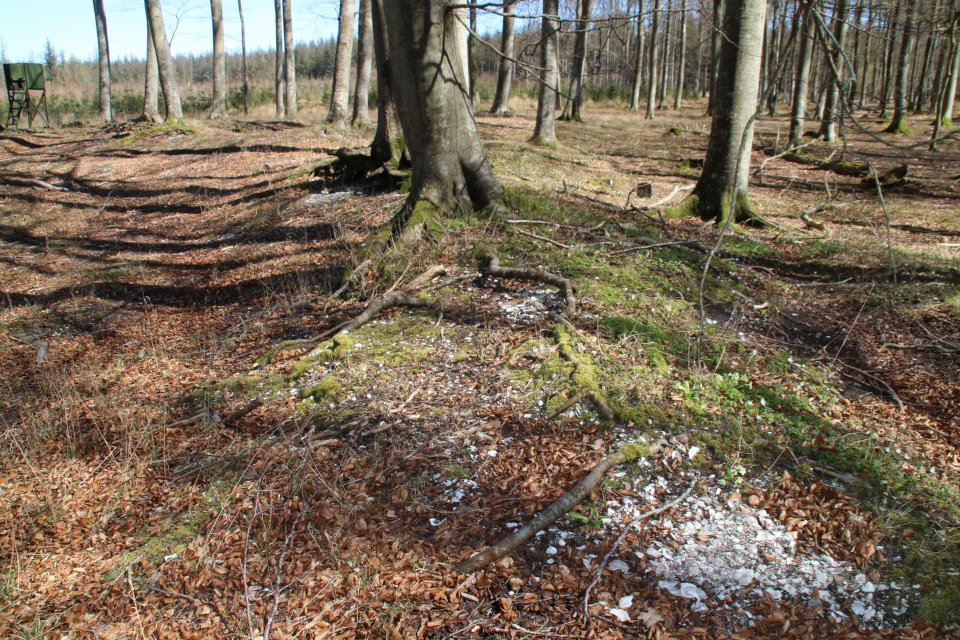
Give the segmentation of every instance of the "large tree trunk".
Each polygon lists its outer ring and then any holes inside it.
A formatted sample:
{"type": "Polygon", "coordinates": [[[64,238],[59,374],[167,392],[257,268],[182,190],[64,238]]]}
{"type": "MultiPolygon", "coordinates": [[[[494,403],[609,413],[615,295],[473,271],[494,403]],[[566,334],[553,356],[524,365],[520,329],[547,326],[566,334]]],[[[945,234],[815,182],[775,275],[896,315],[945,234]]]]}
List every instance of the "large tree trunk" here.
{"type": "Polygon", "coordinates": [[[631,111],[639,111],[639,107],[640,93],[643,82],[644,54],[645,48],[645,36],[643,8],[643,0],[638,0],[637,39],[637,48],[635,54],[635,71],[632,90],[630,108],[631,111]]]}
{"type": "Polygon", "coordinates": [[[459,206],[482,208],[496,203],[502,196],[502,186],[494,174],[481,142],[472,114],[469,91],[463,76],[465,51],[456,46],[456,16],[446,10],[445,0],[383,0],[391,69],[389,78],[404,138],[412,163],[411,189],[407,204],[394,220],[391,229],[394,237],[408,239],[441,232],[436,217],[459,206]]]}
{"type": "Polygon", "coordinates": [[[373,12],[371,8],[371,0],[360,0],[359,10],[358,55],[357,72],[354,96],[354,106],[351,123],[355,126],[370,124],[369,109],[369,89],[372,63],[374,56],[373,21],[373,12]]]}
{"type": "Polygon", "coordinates": [[[159,92],[159,72],[156,51],[152,34],[152,27],[148,13],[146,17],[147,25],[147,44],[145,74],[144,101],[142,118],[147,121],[156,123],[162,121],[158,108],[159,92]]]}
{"type": "Polygon", "coordinates": [[[370,157],[378,166],[391,160],[395,152],[394,141],[401,137],[402,133],[398,120],[393,96],[392,67],[385,16],[381,0],[371,0],[372,27],[374,51],[376,60],[378,96],[378,114],[377,129],[371,145],[370,157]]]}
{"type": "Polygon", "coordinates": [[[832,61],[832,67],[827,70],[828,83],[825,89],[826,93],[825,97],[823,117],[819,131],[819,135],[827,142],[833,142],[837,140],[836,123],[838,114],[841,110],[840,100],[840,85],[845,67],[842,54],[845,45],[846,27],[849,11],[849,0],[838,0],[833,19],[833,28],[834,36],[839,46],[839,50],[836,49],[837,45],[833,44],[834,50],[829,54],[832,61]],[[841,77],[834,77],[834,70],[839,73],[841,77]]]}
{"type": "Polygon", "coordinates": [[[687,38],[686,27],[687,23],[686,6],[687,8],[686,0],[681,0],[681,16],[679,40],[679,60],[677,66],[676,91],[673,109],[678,111],[681,107],[684,85],[686,57],[686,42],[687,38]]]}
{"type": "Polygon", "coordinates": [[[659,38],[658,34],[659,26],[660,0],[654,0],[654,9],[652,19],[650,38],[650,50],[648,64],[648,86],[647,107],[645,117],[647,119],[653,119],[655,115],[656,98],[658,81],[657,74],[658,42],[659,38]]]}
{"type": "Polygon", "coordinates": [[[223,20],[223,16],[221,0],[210,0],[212,21],[213,49],[213,99],[210,117],[224,119],[228,117],[226,106],[226,87],[225,50],[223,20]]]}
{"type": "Polygon", "coordinates": [[[752,140],[752,119],[757,108],[766,8],[766,0],[727,0],[720,57],[720,66],[711,132],[702,173],[693,192],[678,208],[672,211],[672,215],[698,214],[703,220],[716,220],[718,224],[724,224],[729,216],[733,215],[733,221],[745,221],[757,216],[748,198],[748,182],[752,140]]]}
{"type": "Polygon", "coordinates": [[[335,125],[345,124],[348,117],[349,103],[349,87],[353,42],[354,0],[340,0],[339,27],[334,68],[331,105],[326,120],[335,125]]]}
{"type": "Polygon", "coordinates": [[[471,6],[469,12],[470,29],[467,54],[468,60],[470,94],[471,104],[475,109],[478,104],[479,96],[477,83],[478,81],[478,64],[479,66],[477,47],[478,49],[477,39],[476,35],[478,26],[477,6],[477,0],[470,0],[471,6]]]}
{"type": "Polygon", "coordinates": [[[99,92],[99,118],[107,122],[112,122],[110,65],[109,46],[106,18],[102,0],[93,0],[98,44],[99,92]]]}
{"type": "Polygon", "coordinates": [[[160,0],[145,0],[145,7],[151,23],[151,31],[157,56],[159,77],[166,107],[166,121],[171,122],[183,119],[183,113],[175,75],[175,70],[165,30],[161,7],[160,0]]]}
{"type": "Polygon", "coordinates": [[[504,2],[503,11],[503,24],[501,40],[501,51],[503,55],[500,59],[496,92],[491,112],[495,114],[510,114],[509,102],[514,64],[513,60],[514,54],[514,35],[516,0],[504,2]]]}
{"type": "Polygon", "coordinates": [[[242,4],[242,0],[238,0],[238,8],[240,20],[241,30],[242,60],[243,88],[244,112],[244,116],[248,115],[249,106],[248,102],[249,94],[249,79],[247,65],[247,57],[245,31],[245,25],[242,4]]]}
{"type": "Polygon", "coordinates": [[[809,92],[809,77],[810,73],[815,31],[815,21],[805,8],[802,12],[803,30],[802,28],[798,59],[797,78],[794,90],[789,141],[790,147],[799,147],[802,143],[802,138],[809,92]]]}
{"type": "Polygon", "coordinates": [[[285,90],[284,81],[284,68],[285,64],[284,49],[283,4],[283,0],[274,0],[275,18],[275,99],[276,117],[281,119],[284,115],[284,94],[285,90]]]}
{"type": "Polygon", "coordinates": [[[719,73],[719,60],[721,44],[721,30],[722,11],[724,3],[723,0],[714,0],[713,5],[713,19],[711,39],[711,56],[710,85],[707,111],[707,115],[713,115],[716,90],[719,73]]]}
{"type": "Polygon", "coordinates": [[[582,91],[584,79],[585,65],[588,31],[592,12],[593,0],[580,0],[580,12],[577,22],[570,76],[570,87],[568,97],[561,120],[574,120],[582,123],[581,109],[582,105],[582,91]]]}
{"type": "Polygon", "coordinates": [[[295,46],[293,34],[291,0],[283,0],[283,24],[285,57],[284,58],[284,77],[286,86],[285,97],[285,117],[291,119],[297,116],[297,95],[295,61],[295,46]]]}
{"type": "Polygon", "coordinates": [[[907,97],[909,92],[908,79],[908,72],[910,61],[910,55],[914,40],[913,28],[915,23],[918,6],[918,0],[908,0],[909,4],[906,9],[906,14],[904,28],[898,60],[894,86],[894,112],[891,123],[884,131],[888,133],[899,134],[909,134],[910,130],[906,123],[907,107],[907,97]]]}
{"type": "Polygon", "coordinates": [[[535,128],[531,142],[538,145],[557,146],[557,139],[555,133],[556,108],[558,99],[557,87],[559,86],[558,38],[559,18],[559,0],[543,0],[541,36],[541,53],[542,83],[540,84],[538,106],[535,128]]]}

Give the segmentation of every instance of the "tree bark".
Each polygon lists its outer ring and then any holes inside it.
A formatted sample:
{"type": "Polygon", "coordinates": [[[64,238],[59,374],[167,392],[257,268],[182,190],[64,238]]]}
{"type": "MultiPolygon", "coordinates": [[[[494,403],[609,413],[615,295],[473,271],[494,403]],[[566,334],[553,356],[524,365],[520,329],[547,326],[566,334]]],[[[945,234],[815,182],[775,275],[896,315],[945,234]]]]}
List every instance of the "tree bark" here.
{"type": "Polygon", "coordinates": [[[722,18],[723,0],[714,0],[713,7],[713,19],[711,41],[711,64],[710,91],[708,100],[707,115],[713,115],[716,90],[719,73],[719,59],[721,44],[720,40],[721,20],[722,18]]]}
{"type": "Polygon", "coordinates": [[[277,118],[282,118],[285,112],[284,105],[284,94],[285,90],[284,67],[285,63],[284,52],[283,0],[274,0],[275,18],[275,101],[276,109],[275,113],[277,118]]]}
{"type": "Polygon", "coordinates": [[[372,62],[374,57],[373,24],[373,12],[371,8],[371,0],[360,0],[359,10],[358,55],[357,72],[354,96],[354,107],[351,122],[354,126],[370,124],[369,109],[369,90],[372,62]]]}
{"type": "Polygon", "coordinates": [[[511,2],[505,2],[503,9],[504,14],[500,49],[503,55],[500,60],[498,72],[498,79],[495,97],[491,110],[492,114],[510,114],[509,102],[514,64],[513,59],[515,54],[514,49],[515,35],[514,37],[516,1],[511,2]]]}
{"type": "Polygon", "coordinates": [[[948,59],[949,69],[949,73],[944,92],[941,109],[941,126],[953,127],[952,117],[960,72],[960,46],[958,46],[955,35],[957,29],[957,25],[960,20],[960,13],[952,19],[950,30],[951,35],[950,42],[951,42],[950,49],[951,54],[948,59]]]}
{"type": "Polygon", "coordinates": [[[645,116],[646,120],[655,118],[655,110],[658,78],[657,77],[658,39],[660,4],[660,0],[654,0],[654,8],[652,20],[650,39],[650,48],[648,72],[648,86],[647,107],[645,116]]]}
{"type": "Polygon", "coordinates": [[[352,55],[353,41],[354,0],[340,0],[339,25],[332,88],[332,97],[329,111],[326,121],[335,125],[344,125],[348,117],[349,103],[349,85],[352,55]]]}
{"type": "Polygon", "coordinates": [[[837,140],[836,127],[837,116],[840,111],[839,99],[840,95],[840,82],[842,82],[843,71],[845,67],[842,54],[845,45],[846,27],[849,11],[849,0],[838,0],[833,19],[833,28],[834,36],[839,46],[839,50],[832,50],[829,55],[833,66],[827,70],[827,80],[823,117],[819,131],[819,135],[827,142],[833,142],[837,140]],[[839,78],[834,76],[834,68],[841,74],[839,78]]]}
{"type": "Polygon", "coordinates": [[[703,220],[716,220],[718,225],[725,224],[728,216],[733,216],[733,221],[741,222],[757,217],[748,197],[748,182],[752,140],[752,119],[757,108],[766,8],[766,0],[727,0],[720,57],[719,73],[711,132],[702,173],[693,192],[671,215],[698,214],[703,220]]]}
{"type": "Polygon", "coordinates": [[[468,77],[470,92],[471,105],[475,108],[479,100],[479,94],[477,84],[478,78],[477,39],[474,34],[477,33],[478,24],[477,7],[477,0],[470,0],[471,6],[469,12],[470,31],[468,39],[467,55],[469,72],[468,77]]]}
{"type": "Polygon", "coordinates": [[[469,89],[465,86],[463,52],[455,43],[457,17],[446,10],[445,0],[383,0],[383,5],[391,68],[389,78],[404,138],[412,163],[411,188],[407,204],[393,219],[390,234],[403,240],[441,233],[436,217],[459,206],[483,208],[498,202],[503,191],[483,148],[471,110],[469,89]]]}
{"type": "Polygon", "coordinates": [[[147,25],[147,42],[144,95],[144,102],[142,118],[147,121],[156,123],[162,121],[158,108],[159,92],[159,72],[156,51],[152,34],[152,27],[148,13],[146,17],[147,25]]]}
{"type": "Polygon", "coordinates": [[[644,0],[638,0],[637,41],[637,47],[635,55],[635,73],[634,75],[630,107],[630,111],[639,111],[640,90],[643,84],[643,77],[645,42],[644,15],[643,17],[644,0]]]}
{"type": "Polygon", "coordinates": [[[802,29],[798,59],[797,78],[794,89],[789,140],[789,145],[794,148],[801,146],[809,92],[809,79],[814,41],[815,22],[805,8],[802,14],[803,29],[802,29]]]}
{"type": "Polygon", "coordinates": [[[891,123],[884,131],[888,133],[899,134],[909,134],[910,130],[906,123],[907,107],[907,97],[909,92],[908,75],[911,49],[913,45],[914,37],[913,30],[918,8],[918,0],[906,0],[910,3],[906,9],[906,14],[894,85],[894,112],[891,123]]]}
{"type": "Polygon", "coordinates": [[[112,122],[111,91],[111,81],[109,47],[106,18],[102,0],[94,0],[93,2],[97,34],[98,48],[99,94],[99,118],[107,122],[112,122]]]}
{"type": "Polygon", "coordinates": [[[669,65],[671,46],[671,30],[672,4],[671,0],[667,0],[665,24],[663,31],[664,35],[663,50],[660,57],[658,97],[657,106],[658,109],[663,109],[665,97],[667,90],[667,80],[669,65]]]}
{"type": "Polygon", "coordinates": [[[582,105],[582,91],[584,79],[585,65],[588,31],[592,12],[593,0],[581,0],[580,5],[581,10],[576,22],[576,30],[570,75],[570,87],[566,104],[560,120],[574,120],[582,123],[581,109],[582,105]]]}
{"type": "Polygon", "coordinates": [[[226,88],[225,51],[222,4],[220,0],[210,0],[211,8],[213,44],[213,98],[210,118],[228,119],[226,107],[226,88]]]}
{"type": "Polygon", "coordinates": [[[247,57],[245,31],[245,25],[242,4],[242,0],[238,0],[238,8],[240,20],[241,30],[242,60],[243,88],[244,112],[244,116],[248,116],[249,108],[248,100],[249,96],[249,79],[247,65],[247,57]]]}
{"type": "Polygon", "coordinates": [[[679,43],[679,60],[677,66],[676,91],[673,108],[675,110],[680,110],[684,87],[686,56],[686,42],[687,38],[686,27],[687,23],[686,6],[686,0],[681,0],[681,9],[679,43]]]}
{"type": "Polygon", "coordinates": [[[295,63],[295,46],[293,33],[291,0],[283,0],[283,8],[284,62],[285,96],[285,117],[289,119],[297,118],[297,93],[295,63]]]}
{"type": "Polygon", "coordinates": [[[543,0],[541,35],[541,65],[543,75],[539,90],[538,108],[534,133],[530,141],[537,145],[557,146],[557,139],[555,133],[556,108],[558,99],[559,71],[558,52],[559,0],[543,0]]]}
{"type": "Polygon", "coordinates": [[[157,56],[159,78],[166,106],[165,122],[174,122],[183,119],[183,113],[175,75],[175,70],[167,38],[161,9],[160,0],[145,0],[145,7],[151,23],[151,32],[157,56]]]}
{"type": "Polygon", "coordinates": [[[381,0],[371,0],[370,9],[372,16],[372,25],[373,43],[377,69],[378,105],[377,129],[371,145],[370,158],[379,166],[391,160],[395,153],[395,141],[401,137],[401,129],[398,121],[393,95],[392,66],[388,42],[389,38],[386,28],[386,20],[381,0]]]}

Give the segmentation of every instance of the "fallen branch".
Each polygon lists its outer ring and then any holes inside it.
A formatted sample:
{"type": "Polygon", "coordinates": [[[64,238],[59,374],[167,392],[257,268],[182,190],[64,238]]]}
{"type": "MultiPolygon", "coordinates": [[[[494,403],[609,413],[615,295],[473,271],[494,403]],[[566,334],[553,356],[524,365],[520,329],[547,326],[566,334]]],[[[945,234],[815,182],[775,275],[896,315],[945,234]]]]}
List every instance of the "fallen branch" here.
{"type": "Polygon", "coordinates": [[[801,213],[801,218],[807,226],[819,230],[823,230],[825,226],[824,222],[815,220],[809,217],[809,214],[818,212],[816,208],[808,210],[801,213]]]}
{"type": "Polygon", "coordinates": [[[602,577],[602,573],[608,561],[628,532],[638,523],[677,505],[687,497],[699,481],[698,476],[679,497],[672,501],[657,508],[643,514],[634,519],[625,527],[603,559],[598,568],[596,577],[587,588],[584,595],[583,605],[584,611],[584,623],[589,619],[588,605],[590,592],[602,577]]]}
{"type": "Polygon", "coordinates": [[[436,278],[447,274],[449,269],[444,265],[434,265],[429,268],[422,274],[413,280],[405,289],[409,291],[414,291],[436,278]]]}
{"type": "Polygon", "coordinates": [[[34,179],[34,183],[39,186],[47,189],[56,191],[65,192],[70,191],[70,189],[63,187],[51,184],[47,182],[38,179],[34,179]]]}
{"type": "Polygon", "coordinates": [[[563,405],[546,416],[543,420],[548,421],[563,413],[585,397],[588,392],[584,389],[570,397],[563,405]]]}
{"type": "Polygon", "coordinates": [[[548,238],[534,234],[518,229],[516,229],[516,232],[522,235],[533,238],[538,240],[543,241],[561,248],[571,250],[576,248],[548,238]]]}
{"type": "Polygon", "coordinates": [[[598,464],[576,485],[564,494],[538,515],[518,530],[481,552],[456,565],[455,572],[461,574],[470,574],[491,564],[511,553],[539,531],[551,525],[575,506],[597,486],[608,470],[627,459],[624,455],[618,452],[606,457],[598,464]]]}
{"type": "Polygon", "coordinates": [[[566,303],[566,308],[560,315],[566,318],[574,317],[577,312],[577,303],[575,295],[575,287],[571,281],[560,276],[555,275],[541,269],[505,267],[501,267],[497,256],[491,254],[487,268],[488,273],[496,277],[537,281],[556,287],[563,292],[566,303]]]}
{"type": "MultiPolygon", "coordinates": [[[[859,373],[881,384],[888,394],[890,395],[902,413],[904,410],[904,404],[894,390],[884,381],[882,379],[853,366],[843,362],[840,362],[841,365],[859,373]]],[[[847,374],[840,373],[846,377],[856,380],[856,378],[847,374]]]]}
{"type": "Polygon", "coordinates": [[[245,406],[233,412],[223,419],[223,423],[228,425],[240,419],[259,407],[263,405],[263,401],[259,398],[255,398],[245,406]]]}
{"type": "Polygon", "coordinates": [[[673,190],[665,197],[657,201],[641,206],[632,206],[631,209],[641,212],[655,209],[668,202],[678,193],[682,191],[688,191],[693,189],[696,185],[687,185],[683,186],[675,186],[673,190]]]}

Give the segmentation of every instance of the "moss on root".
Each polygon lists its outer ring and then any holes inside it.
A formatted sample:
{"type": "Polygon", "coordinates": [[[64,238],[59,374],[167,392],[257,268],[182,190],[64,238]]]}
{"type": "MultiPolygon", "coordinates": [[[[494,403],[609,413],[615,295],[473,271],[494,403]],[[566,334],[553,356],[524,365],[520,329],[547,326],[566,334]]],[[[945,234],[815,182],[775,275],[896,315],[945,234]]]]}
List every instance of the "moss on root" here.
{"type": "Polygon", "coordinates": [[[546,147],[551,148],[557,148],[559,145],[558,141],[555,140],[551,141],[547,139],[541,135],[537,135],[529,140],[529,144],[536,146],[546,147]]]}

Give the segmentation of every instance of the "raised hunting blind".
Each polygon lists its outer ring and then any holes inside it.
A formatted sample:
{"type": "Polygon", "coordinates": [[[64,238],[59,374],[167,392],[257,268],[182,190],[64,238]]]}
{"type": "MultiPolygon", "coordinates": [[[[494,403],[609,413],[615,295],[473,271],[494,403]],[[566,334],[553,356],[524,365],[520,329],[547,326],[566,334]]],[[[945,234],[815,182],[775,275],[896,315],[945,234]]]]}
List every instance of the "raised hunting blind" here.
{"type": "Polygon", "coordinates": [[[49,126],[46,97],[45,84],[42,64],[36,63],[5,63],[3,67],[9,105],[6,123],[6,127],[20,128],[20,121],[25,111],[29,127],[32,129],[34,118],[42,120],[45,126],[49,126]]]}

